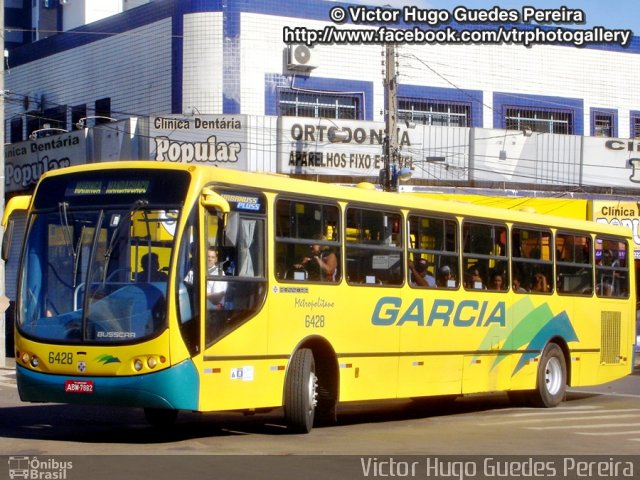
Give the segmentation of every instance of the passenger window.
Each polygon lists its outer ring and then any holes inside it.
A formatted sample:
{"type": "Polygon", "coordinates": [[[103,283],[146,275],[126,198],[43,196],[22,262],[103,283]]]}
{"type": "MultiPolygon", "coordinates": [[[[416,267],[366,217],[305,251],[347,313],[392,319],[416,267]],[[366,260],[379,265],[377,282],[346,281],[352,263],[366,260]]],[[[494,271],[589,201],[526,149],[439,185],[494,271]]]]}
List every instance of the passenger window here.
{"type": "Polygon", "coordinates": [[[401,285],[404,280],[402,254],[403,250],[402,231],[402,216],[398,213],[349,207],[346,212],[346,273],[348,282],[352,284],[385,285],[401,285]]]}
{"type": "Polygon", "coordinates": [[[458,268],[457,233],[457,224],[455,220],[422,216],[411,215],[408,222],[409,228],[409,242],[408,259],[409,271],[407,272],[410,285],[418,287],[457,288],[459,276],[458,268]]]}
{"type": "Polygon", "coordinates": [[[551,231],[526,228],[513,227],[511,237],[512,261],[512,287],[515,293],[550,293],[554,291],[553,272],[552,243],[551,231]]]}
{"type": "Polygon", "coordinates": [[[557,233],[555,245],[556,251],[557,279],[557,288],[559,293],[577,295],[592,295],[594,289],[592,259],[591,238],[585,235],[564,233],[557,233]]]}
{"type": "Polygon", "coordinates": [[[492,225],[485,222],[464,222],[463,227],[463,258],[464,286],[468,290],[481,289],[507,290],[509,285],[506,248],[507,240],[507,230],[505,225],[492,225]]]}
{"type": "Polygon", "coordinates": [[[596,295],[603,297],[616,297],[621,298],[628,297],[629,293],[629,277],[627,247],[627,242],[623,239],[597,237],[595,247],[596,269],[596,295]]]}
{"type": "Polygon", "coordinates": [[[340,260],[340,251],[339,210],[336,205],[324,205],[317,202],[280,199],[276,203],[276,276],[283,281],[304,281],[334,283],[339,282],[341,277],[340,260]]]}

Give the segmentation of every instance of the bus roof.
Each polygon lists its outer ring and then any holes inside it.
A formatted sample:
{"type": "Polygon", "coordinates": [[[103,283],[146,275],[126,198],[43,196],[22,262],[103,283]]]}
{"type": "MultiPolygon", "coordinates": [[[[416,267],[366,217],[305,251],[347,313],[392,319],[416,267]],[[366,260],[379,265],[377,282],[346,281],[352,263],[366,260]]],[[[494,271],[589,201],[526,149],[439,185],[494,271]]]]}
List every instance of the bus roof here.
{"type": "Polygon", "coordinates": [[[281,174],[249,172],[203,165],[146,161],[115,161],[80,165],[46,172],[40,179],[77,172],[96,172],[102,170],[125,169],[146,169],[190,172],[197,191],[213,181],[232,186],[254,187],[258,186],[264,191],[311,195],[322,198],[368,203],[406,209],[410,208],[455,215],[493,220],[499,220],[516,224],[520,223],[535,224],[563,230],[584,230],[618,236],[631,237],[631,232],[627,227],[596,223],[592,221],[575,219],[523,210],[516,210],[468,203],[457,200],[438,199],[410,193],[383,192],[376,189],[366,188],[366,184],[358,186],[343,186],[300,179],[294,179],[281,174]],[[314,185],[312,190],[309,185],[314,185]]]}

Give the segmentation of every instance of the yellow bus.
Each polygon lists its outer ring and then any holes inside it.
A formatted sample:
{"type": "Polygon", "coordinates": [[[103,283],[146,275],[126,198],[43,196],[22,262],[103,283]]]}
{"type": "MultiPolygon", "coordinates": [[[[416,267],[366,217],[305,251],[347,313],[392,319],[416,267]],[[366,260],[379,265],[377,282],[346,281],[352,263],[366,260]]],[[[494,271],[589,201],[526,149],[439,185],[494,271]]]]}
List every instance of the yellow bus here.
{"type": "Polygon", "coordinates": [[[563,400],[567,386],[599,384],[631,373],[635,335],[635,272],[630,266],[631,232],[619,227],[362,188],[336,186],[278,176],[199,166],[145,162],[114,162],[61,169],[43,174],[32,197],[18,197],[8,203],[2,222],[7,227],[12,211],[28,209],[28,225],[20,263],[15,336],[17,383],[23,401],[141,407],[152,424],[172,424],[179,411],[262,411],[283,407],[285,424],[294,432],[309,432],[314,424],[334,422],[338,403],[388,399],[410,399],[499,391],[536,406],[554,407],[563,400]]]}

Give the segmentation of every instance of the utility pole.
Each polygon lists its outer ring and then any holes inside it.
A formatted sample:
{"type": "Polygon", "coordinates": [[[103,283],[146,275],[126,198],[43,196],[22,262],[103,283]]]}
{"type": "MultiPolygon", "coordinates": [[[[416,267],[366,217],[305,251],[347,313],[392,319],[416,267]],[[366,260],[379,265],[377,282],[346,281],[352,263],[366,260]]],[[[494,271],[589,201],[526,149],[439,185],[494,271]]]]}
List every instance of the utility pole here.
{"type": "Polygon", "coordinates": [[[386,134],[383,146],[384,165],[384,169],[381,174],[382,186],[384,191],[397,191],[397,179],[396,170],[398,167],[397,162],[398,148],[399,142],[397,124],[397,85],[396,70],[395,47],[394,43],[385,45],[385,78],[384,82],[385,90],[385,126],[386,134]]]}

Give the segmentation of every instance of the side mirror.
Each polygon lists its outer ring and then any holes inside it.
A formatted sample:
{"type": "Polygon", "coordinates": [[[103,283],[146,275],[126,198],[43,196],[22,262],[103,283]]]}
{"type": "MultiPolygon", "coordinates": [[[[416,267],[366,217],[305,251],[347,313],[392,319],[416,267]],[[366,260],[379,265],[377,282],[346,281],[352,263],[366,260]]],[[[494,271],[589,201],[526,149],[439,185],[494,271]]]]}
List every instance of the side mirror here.
{"type": "Polygon", "coordinates": [[[1,257],[3,261],[7,262],[9,258],[9,254],[11,249],[11,242],[13,234],[14,226],[14,220],[9,220],[5,228],[2,241],[1,252],[1,257]]]}
{"type": "Polygon", "coordinates": [[[210,188],[207,187],[202,190],[201,195],[201,204],[206,208],[215,209],[219,211],[224,214],[228,214],[231,210],[228,202],[221,196],[215,192],[210,188]]]}
{"type": "Polygon", "coordinates": [[[2,259],[6,262],[8,261],[13,233],[14,227],[14,221],[10,219],[11,215],[17,211],[28,211],[32,197],[29,195],[20,196],[12,197],[6,204],[2,218],[2,225],[5,229],[2,241],[2,248],[1,253],[2,259]]]}

